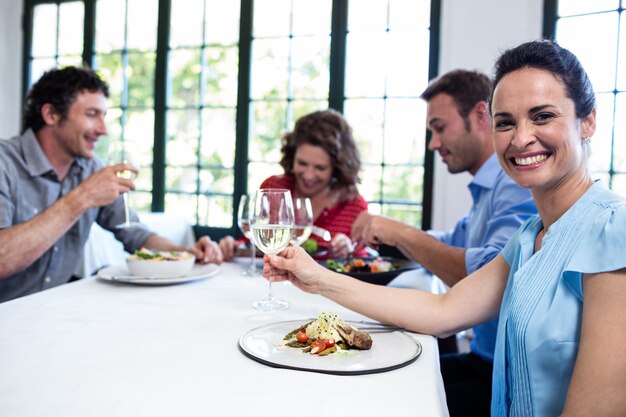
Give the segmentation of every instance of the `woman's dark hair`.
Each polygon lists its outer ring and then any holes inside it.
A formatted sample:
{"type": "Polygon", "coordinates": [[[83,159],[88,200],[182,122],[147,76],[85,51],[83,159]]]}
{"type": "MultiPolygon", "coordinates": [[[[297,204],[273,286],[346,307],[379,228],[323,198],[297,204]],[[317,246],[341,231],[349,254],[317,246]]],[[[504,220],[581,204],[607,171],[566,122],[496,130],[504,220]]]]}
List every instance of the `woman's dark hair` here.
{"type": "Polygon", "coordinates": [[[331,109],[311,113],[298,119],[292,132],[286,133],[282,139],[282,157],[280,163],[286,175],[293,175],[293,168],[296,150],[300,145],[305,144],[321,147],[329,154],[333,170],[331,184],[333,190],[345,189],[349,198],[354,198],[357,194],[356,184],[360,182],[358,174],[361,166],[360,157],[352,133],[352,129],[340,113],[331,109]]]}
{"type": "Polygon", "coordinates": [[[534,68],[546,71],[552,74],[564,84],[567,96],[574,101],[577,118],[582,118],[588,115],[596,106],[596,100],[594,91],[588,76],[577,57],[570,51],[560,46],[557,42],[550,40],[540,40],[525,43],[504,52],[496,62],[494,70],[494,82],[490,101],[493,101],[493,91],[504,76],[514,71],[524,68],[534,68]]]}
{"type": "Polygon", "coordinates": [[[53,69],[46,72],[32,87],[26,99],[23,122],[23,132],[30,127],[36,134],[45,124],[41,114],[42,107],[47,103],[52,105],[64,121],[67,117],[69,108],[79,93],[86,90],[90,92],[102,92],[107,98],[109,94],[107,85],[92,69],[74,67],[69,66],[62,69],[53,69]]]}

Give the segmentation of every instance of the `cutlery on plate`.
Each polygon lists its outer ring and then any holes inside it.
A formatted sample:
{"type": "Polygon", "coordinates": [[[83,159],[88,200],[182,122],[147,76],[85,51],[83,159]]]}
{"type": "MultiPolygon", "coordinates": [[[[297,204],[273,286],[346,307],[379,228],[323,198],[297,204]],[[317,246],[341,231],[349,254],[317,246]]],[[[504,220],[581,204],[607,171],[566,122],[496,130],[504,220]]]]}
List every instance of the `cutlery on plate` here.
{"type": "Polygon", "coordinates": [[[329,231],[325,229],[318,226],[313,226],[312,229],[312,234],[313,234],[320,237],[325,241],[329,242],[331,239],[331,235],[329,231]]]}

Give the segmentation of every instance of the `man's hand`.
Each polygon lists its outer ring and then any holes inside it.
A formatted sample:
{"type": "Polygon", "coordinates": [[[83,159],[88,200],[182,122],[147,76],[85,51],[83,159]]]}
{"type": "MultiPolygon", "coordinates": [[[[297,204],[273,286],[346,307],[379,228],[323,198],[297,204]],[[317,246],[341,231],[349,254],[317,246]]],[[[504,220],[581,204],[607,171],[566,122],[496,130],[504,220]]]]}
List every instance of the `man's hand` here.
{"type": "Polygon", "coordinates": [[[118,173],[128,170],[136,174],[139,172],[137,168],[131,165],[123,163],[108,166],[95,173],[75,188],[76,195],[79,196],[81,202],[88,208],[101,207],[112,203],[122,194],[135,189],[133,180],[119,177],[118,173]]]}
{"type": "Polygon", "coordinates": [[[397,237],[400,230],[407,226],[400,222],[382,216],[372,215],[366,212],[362,212],[357,218],[353,224],[352,229],[352,239],[371,247],[376,247],[381,244],[393,246],[397,246],[397,237]]]}
{"type": "Polygon", "coordinates": [[[208,263],[212,263],[221,264],[223,260],[223,256],[222,252],[220,248],[216,242],[211,240],[208,236],[202,236],[197,242],[195,246],[191,252],[196,256],[197,262],[205,264],[208,263]]]}

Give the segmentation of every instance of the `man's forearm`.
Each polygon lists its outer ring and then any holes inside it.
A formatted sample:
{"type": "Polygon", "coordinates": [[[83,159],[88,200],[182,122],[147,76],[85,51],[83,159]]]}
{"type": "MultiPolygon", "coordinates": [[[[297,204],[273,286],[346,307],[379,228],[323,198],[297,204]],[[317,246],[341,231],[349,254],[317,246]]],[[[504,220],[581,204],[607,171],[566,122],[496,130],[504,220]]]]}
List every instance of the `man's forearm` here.
{"type": "Polygon", "coordinates": [[[434,237],[423,231],[407,225],[405,229],[400,231],[397,236],[397,247],[405,256],[419,263],[451,287],[467,275],[465,260],[465,255],[466,249],[444,244],[434,237]]]}
{"type": "Polygon", "coordinates": [[[67,232],[85,210],[78,194],[71,192],[30,220],[10,227],[0,231],[0,279],[6,278],[26,268],[33,263],[47,251],[63,234],[67,232]]]}

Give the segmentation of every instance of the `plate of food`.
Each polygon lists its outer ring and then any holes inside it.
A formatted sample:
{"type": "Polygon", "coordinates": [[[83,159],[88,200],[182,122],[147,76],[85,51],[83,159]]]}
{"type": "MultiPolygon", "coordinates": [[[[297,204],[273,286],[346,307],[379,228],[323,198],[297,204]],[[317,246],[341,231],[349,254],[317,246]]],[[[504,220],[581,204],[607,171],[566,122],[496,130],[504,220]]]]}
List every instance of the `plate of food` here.
{"type": "Polygon", "coordinates": [[[219,272],[220,267],[215,264],[196,264],[194,256],[187,252],[164,252],[152,251],[142,248],[127,258],[126,265],[115,265],[103,268],[98,271],[98,277],[105,280],[147,285],[159,285],[174,284],[207,278],[219,272]]]}
{"type": "Polygon", "coordinates": [[[400,368],[414,362],[421,354],[422,346],[416,339],[402,329],[373,323],[368,324],[344,321],[335,313],[323,312],[316,319],[283,321],[269,324],[250,330],[239,339],[240,350],[251,359],[272,367],[341,375],[355,375],[385,372],[400,368]]]}
{"type": "Polygon", "coordinates": [[[417,263],[406,259],[381,256],[375,257],[370,256],[366,257],[355,257],[350,260],[342,259],[329,259],[318,262],[327,268],[339,273],[345,274],[366,282],[382,285],[386,285],[394,279],[398,274],[420,267],[417,263]]]}

